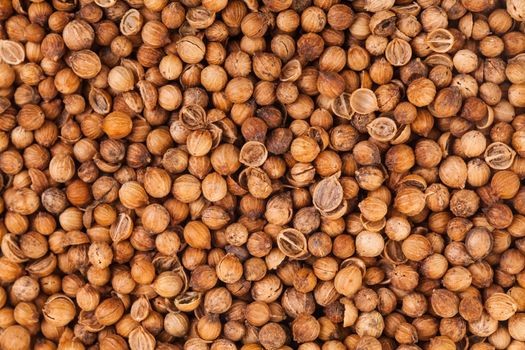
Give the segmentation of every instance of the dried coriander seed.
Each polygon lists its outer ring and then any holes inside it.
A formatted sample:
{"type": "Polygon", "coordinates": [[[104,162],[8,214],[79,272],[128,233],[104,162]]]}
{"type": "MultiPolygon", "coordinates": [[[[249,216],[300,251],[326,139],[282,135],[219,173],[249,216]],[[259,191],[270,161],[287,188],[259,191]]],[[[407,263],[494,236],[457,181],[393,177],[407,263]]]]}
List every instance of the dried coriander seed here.
{"type": "Polygon", "coordinates": [[[8,350],[43,349],[314,349],[457,349],[518,349],[525,340],[523,333],[525,194],[522,184],[525,173],[524,67],[525,37],[518,23],[525,18],[525,8],[520,0],[409,2],[361,0],[343,4],[329,1],[151,0],[138,1],[96,0],[92,2],[0,2],[0,125],[1,217],[4,229],[0,242],[0,348],[8,350]]]}

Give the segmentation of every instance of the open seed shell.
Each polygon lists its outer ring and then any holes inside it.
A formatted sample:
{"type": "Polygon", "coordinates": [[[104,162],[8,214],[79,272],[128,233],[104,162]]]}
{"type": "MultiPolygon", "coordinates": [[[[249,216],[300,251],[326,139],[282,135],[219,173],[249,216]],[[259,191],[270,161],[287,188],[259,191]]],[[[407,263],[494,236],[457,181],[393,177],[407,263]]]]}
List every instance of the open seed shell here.
{"type": "Polygon", "coordinates": [[[22,263],[29,260],[25,255],[21,249],[16,238],[14,234],[6,234],[2,237],[1,246],[1,251],[3,255],[11,261],[18,263],[22,263]]]}
{"type": "Polygon", "coordinates": [[[387,142],[395,138],[398,130],[395,121],[389,118],[385,117],[379,117],[370,122],[367,127],[368,132],[370,136],[379,141],[387,142]]]}
{"type": "Polygon", "coordinates": [[[303,260],[308,258],[309,254],[307,248],[307,242],[306,238],[302,232],[292,228],[288,228],[283,230],[278,234],[277,239],[277,244],[282,253],[290,258],[298,260],[303,260]]]}
{"type": "Polygon", "coordinates": [[[189,312],[193,311],[201,304],[202,294],[198,292],[191,291],[178,295],[174,300],[174,304],[177,309],[183,312],[189,312]]]}
{"type": "Polygon", "coordinates": [[[248,141],[242,146],[239,156],[239,161],[243,164],[250,167],[258,167],[263,165],[266,160],[268,156],[268,152],[265,145],[263,143],[256,141],[248,141]]]}
{"type": "Polygon", "coordinates": [[[401,126],[400,127],[395,136],[391,141],[390,139],[390,143],[394,145],[407,143],[406,142],[410,139],[411,133],[411,128],[409,124],[405,124],[401,126]]]}
{"type": "Polygon", "coordinates": [[[403,66],[407,64],[410,60],[412,56],[412,49],[409,43],[405,40],[399,38],[395,38],[389,42],[386,48],[385,53],[385,57],[389,63],[390,63],[394,66],[403,66]]]}
{"type": "Polygon", "coordinates": [[[340,269],[342,269],[349,266],[356,266],[360,269],[362,276],[365,276],[367,268],[365,263],[362,259],[355,257],[350,257],[352,258],[348,258],[341,262],[340,267],[340,269]]]}
{"type": "Polygon", "coordinates": [[[442,53],[448,52],[453,46],[455,42],[454,36],[451,32],[443,28],[439,28],[427,34],[425,41],[429,48],[435,52],[442,53]]]}
{"type": "Polygon", "coordinates": [[[492,107],[488,106],[487,107],[488,114],[481,120],[477,122],[476,123],[476,128],[479,130],[485,130],[488,128],[493,124],[494,120],[494,110],[492,107]]]}
{"type": "Polygon", "coordinates": [[[335,209],[331,211],[323,212],[321,212],[322,217],[329,220],[335,220],[340,218],[347,214],[349,206],[349,205],[347,200],[343,200],[339,206],[335,209]]]}
{"type": "Polygon", "coordinates": [[[323,128],[319,126],[315,126],[310,128],[309,127],[308,133],[307,131],[308,136],[314,139],[318,144],[321,150],[321,151],[326,149],[329,145],[330,142],[329,139],[330,138],[328,132],[323,128]]]}
{"type": "Polygon", "coordinates": [[[350,105],[353,111],[360,114],[368,114],[373,112],[378,109],[378,105],[377,98],[375,94],[372,90],[364,88],[359,88],[352,93],[350,99],[350,105]]]}
{"type": "Polygon", "coordinates": [[[283,82],[293,82],[297,80],[301,76],[302,72],[302,66],[299,60],[295,59],[292,59],[285,64],[281,70],[280,79],[283,82]]]}
{"type": "Polygon", "coordinates": [[[384,257],[389,261],[397,265],[400,264],[404,264],[407,260],[401,248],[401,243],[400,241],[388,240],[385,244],[384,253],[384,257]]]}
{"type": "Polygon", "coordinates": [[[452,59],[449,54],[443,53],[434,53],[425,58],[424,63],[431,67],[433,67],[441,65],[445,66],[450,69],[453,69],[454,67],[452,59]]]}
{"type": "Polygon", "coordinates": [[[336,176],[330,176],[320,181],[315,187],[313,191],[312,201],[316,209],[322,212],[329,212],[338,208],[342,201],[344,196],[343,189],[341,185],[336,176]]]}
{"type": "Polygon", "coordinates": [[[123,16],[120,22],[120,30],[123,35],[130,36],[135,35],[139,33],[143,25],[143,18],[139,11],[135,9],[129,9],[123,16]]]}
{"type": "Polygon", "coordinates": [[[351,120],[355,112],[352,108],[350,102],[351,98],[351,94],[345,92],[334,99],[332,102],[331,108],[334,114],[341,118],[351,120]]]}
{"type": "Polygon", "coordinates": [[[501,170],[508,169],[512,164],[516,155],[515,151],[507,145],[501,142],[494,142],[487,147],[485,151],[484,158],[486,163],[492,168],[497,170],[501,170]]]}
{"type": "Polygon", "coordinates": [[[207,123],[206,112],[202,106],[198,105],[187,105],[182,107],[179,113],[180,119],[184,126],[190,130],[196,130],[201,129],[205,127],[207,123]]]}
{"type": "Polygon", "coordinates": [[[421,6],[415,2],[412,3],[407,5],[405,5],[393,6],[390,10],[395,13],[399,15],[409,15],[416,16],[420,13],[421,9],[421,6]]]}
{"type": "Polygon", "coordinates": [[[8,64],[13,65],[17,65],[21,63],[25,60],[25,50],[22,44],[18,42],[10,40],[0,40],[0,60],[8,64]]]}
{"type": "Polygon", "coordinates": [[[376,221],[372,221],[368,220],[361,215],[360,214],[360,218],[363,226],[365,230],[372,232],[380,232],[386,225],[386,218],[382,218],[382,219],[376,221]]]}
{"type": "Polygon", "coordinates": [[[95,0],[94,2],[99,6],[103,8],[109,8],[114,6],[117,2],[117,0],[95,0]]]}

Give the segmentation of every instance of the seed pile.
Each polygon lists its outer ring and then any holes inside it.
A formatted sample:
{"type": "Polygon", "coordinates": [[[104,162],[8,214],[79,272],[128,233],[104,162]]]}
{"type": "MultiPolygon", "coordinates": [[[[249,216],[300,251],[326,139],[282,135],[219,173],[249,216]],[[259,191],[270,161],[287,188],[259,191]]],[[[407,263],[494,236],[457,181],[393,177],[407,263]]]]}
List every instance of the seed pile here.
{"type": "Polygon", "coordinates": [[[525,0],[0,0],[0,350],[461,350],[525,350],[525,150],[525,0]]]}

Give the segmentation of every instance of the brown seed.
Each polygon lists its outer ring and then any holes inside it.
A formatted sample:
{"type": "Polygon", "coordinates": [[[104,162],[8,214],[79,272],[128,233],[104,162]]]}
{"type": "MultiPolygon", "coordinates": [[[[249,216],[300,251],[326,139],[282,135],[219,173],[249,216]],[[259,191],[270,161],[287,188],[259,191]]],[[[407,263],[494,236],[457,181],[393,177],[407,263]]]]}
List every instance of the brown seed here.
{"type": "Polygon", "coordinates": [[[0,348],[8,350],[88,349],[233,349],[242,342],[242,349],[361,350],[400,349],[518,349],[525,340],[522,312],[525,308],[525,193],[520,182],[525,176],[525,90],[523,25],[525,10],[521,0],[507,0],[503,7],[489,0],[433,1],[358,0],[348,4],[337,1],[249,0],[118,1],[114,0],[33,2],[0,0],[0,171],[2,225],[0,229],[0,348]]]}
{"type": "Polygon", "coordinates": [[[491,317],[497,320],[507,320],[515,314],[517,310],[517,305],[513,298],[506,294],[500,293],[496,293],[491,296],[485,301],[485,308],[491,317]]]}
{"type": "Polygon", "coordinates": [[[64,326],[70,322],[74,318],[76,313],[75,306],[72,300],[64,295],[58,294],[49,297],[43,307],[42,312],[46,320],[52,324],[56,326],[64,326]]]}
{"type": "Polygon", "coordinates": [[[459,301],[458,297],[453,293],[445,289],[437,289],[432,292],[431,300],[431,304],[433,309],[439,316],[444,317],[452,317],[456,315],[458,311],[459,301]]]}
{"type": "Polygon", "coordinates": [[[356,265],[351,265],[340,270],[336,275],[334,281],[334,286],[337,291],[341,294],[348,297],[352,296],[361,288],[362,284],[362,272],[356,265]]]}
{"type": "Polygon", "coordinates": [[[132,130],[133,125],[130,116],[124,113],[120,112],[112,112],[104,118],[101,128],[108,136],[115,139],[119,139],[127,136],[132,130]]]}
{"type": "Polygon", "coordinates": [[[14,350],[29,349],[31,344],[31,337],[29,331],[25,328],[19,325],[12,325],[7,327],[0,337],[0,344],[4,349],[9,350],[14,350]]]}

